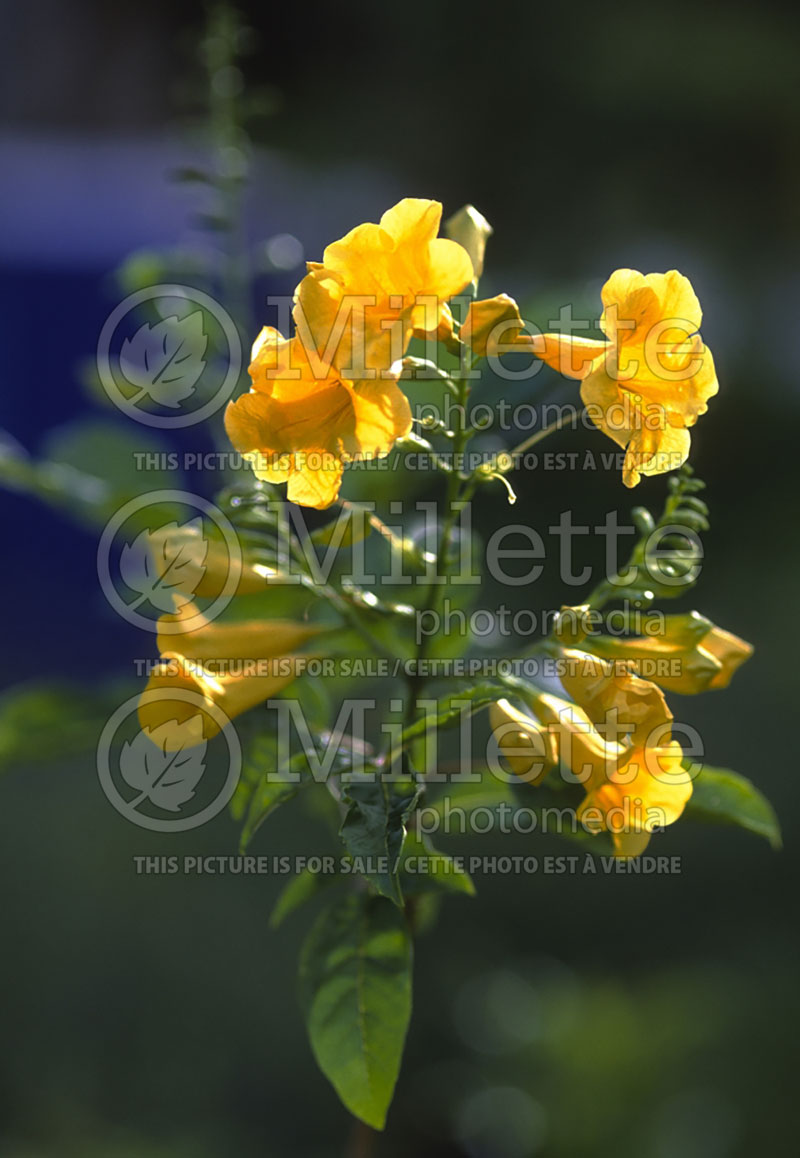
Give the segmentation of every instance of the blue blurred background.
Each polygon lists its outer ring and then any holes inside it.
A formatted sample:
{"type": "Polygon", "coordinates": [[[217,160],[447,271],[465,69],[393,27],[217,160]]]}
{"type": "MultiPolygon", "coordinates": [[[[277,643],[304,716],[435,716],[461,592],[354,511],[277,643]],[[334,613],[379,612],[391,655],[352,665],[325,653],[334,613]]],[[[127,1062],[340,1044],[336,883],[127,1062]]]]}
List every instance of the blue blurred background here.
{"type": "MultiPolygon", "coordinates": [[[[495,226],[482,293],[509,292],[542,324],[563,301],[594,304],[612,268],[681,269],[696,285],[723,387],[693,437],[693,465],[707,484],[713,518],[702,581],[686,603],[756,644],[756,654],[726,693],[679,701],[681,718],[700,727],[712,761],[752,777],[779,809],[787,845],[779,855],[745,833],[678,824],[661,843],[684,863],[678,877],[490,877],[478,880],[478,899],[450,901],[436,930],[419,941],[414,1021],[395,1103],[376,1154],[482,1158],[715,1158],[794,1153],[798,1021],[794,748],[797,542],[796,464],[800,181],[799,13],[774,3],[640,5],[432,3],[412,10],[357,1],[345,6],[240,6],[249,27],[241,83],[253,95],[253,174],[246,201],[246,233],[260,255],[268,238],[298,239],[262,262],[253,316],[266,321],[264,294],[290,292],[305,258],[318,259],[325,243],[407,195],[440,198],[448,214],[470,200],[495,226]]],[[[88,758],[71,755],[29,765],[3,760],[0,855],[5,949],[0,958],[5,1034],[0,1070],[0,1153],[5,1158],[327,1157],[343,1153],[347,1117],[311,1061],[291,991],[303,917],[277,937],[266,926],[277,883],[263,878],[136,877],[132,856],[236,851],[236,827],[225,817],[181,839],[138,831],[110,809],[88,758]]],[[[5,3],[0,58],[0,352],[4,446],[57,458],[78,419],[126,425],[84,382],[102,324],[122,294],[112,272],[133,252],[202,247],[202,190],[169,179],[175,168],[203,163],[205,144],[196,116],[203,84],[197,53],[206,14],[196,4],[31,0],[24,8],[5,3]]],[[[96,531],[23,494],[3,492],[4,686],[44,678],[90,688],[130,676],[143,642],[103,601],[95,574],[96,531]]],[[[595,521],[631,503],[616,477],[537,472],[516,480],[521,516],[543,532],[570,506],[595,521]]],[[[261,852],[312,851],[315,833],[290,806],[257,842],[261,852]]],[[[564,596],[553,568],[516,603],[556,608],[564,596]]],[[[458,851],[529,852],[531,838],[484,838],[458,851]]],[[[560,432],[553,449],[601,448],[596,434],[560,432]]],[[[659,508],[664,480],[649,480],[635,498],[659,508]]],[[[478,502],[478,529],[496,521],[496,496],[478,502]]],[[[543,380],[552,400],[575,388],[554,377],[543,380]]],[[[602,541],[586,543],[584,562],[602,560],[602,541]]],[[[536,851],[566,851],[549,837],[536,851]]]]}

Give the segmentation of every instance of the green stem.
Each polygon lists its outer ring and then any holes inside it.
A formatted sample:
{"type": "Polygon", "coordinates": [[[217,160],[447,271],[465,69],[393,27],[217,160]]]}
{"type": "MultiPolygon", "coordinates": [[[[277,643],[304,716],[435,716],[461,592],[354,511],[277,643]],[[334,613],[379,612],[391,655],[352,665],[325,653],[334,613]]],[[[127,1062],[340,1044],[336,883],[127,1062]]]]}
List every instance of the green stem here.
{"type": "Polygon", "coordinates": [[[569,413],[565,413],[564,415],[546,427],[532,435],[509,452],[507,452],[512,458],[526,451],[546,438],[551,434],[557,431],[576,415],[569,413]]]}
{"type": "MultiPolygon", "coordinates": [[[[466,377],[455,382],[457,405],[455,411],[456,416],[453,433],[453,466],[447,476],[447,486],[445,500],[446,511],[435,559],[433,573],[429,582],[422,614],[438,610],[441,580],[446,575],[449,563],[449,554],[454,532],[461,512],[473,494],[477,483],[477,477],[465,478],[458,468],[458,461],[473,432],[466,422],[466,404],[471,390],[466,377]]],[[[426,681],[419,669],[426,659],[430,637],[425,635],[419,644],[415,658],[417,671],[408,677],[408,699],[405,716],[407,727],[413,720],[416,700],[426,681]]]]}
{"type": "MultiPolygon", "coordinates": [[[[600,610],[610,601],[619,596],[624,587],[619,571],[612,576],[605,577],[589,594],[583,602],[596,610],[600,610]]],[[[684,496],[688,471],[678,476],[679,482],[666,498],[662,512],[653,529],[666,526],[671,522],[679,509],[684,496]]],[[[633,566],[639,570],[646,567],[646,549],[650,531],[642,533],[633,548],[624,569],[629,572],[633,566]]]]}
{"type": "Polygon", "coordinates": [[[359,1119],[354,1119],[347,1145],[345,1158],[371,1158],[375,1151],[375,1143],[377,1139],[377,1132],[359,1119]]]}
{"type": "Polygon", "coordinates": [[[248,159],[242,155],[248,145],[240,109],[239,96],[231,77],[235,76],[239,60],[237,38],[242,28],[237,13],[223,4],[212,12],[206,43],[212,145],[218,170],[215,184],[219,199],[220,217],[224,225],[225,246],[221,276],[223,302],[244,336],[254,332],[250,299],[251,282],[243,210],[243,195],[247,174],[248,159]],[[238,156],[242,157],[242,172],[232,169],[238,156]]]}
{"type": "MultiPolygon", "coordinates": [[[[325,599],[331,604],[346,623],[358,633],[371,650],[394,665],[397,657],[375,637],[361,620],[356,609],[337,591],[329,584],[314,584],[310,588],[315,596],[325,599]]],[[[279,542],[285,541],[291,556],[309,579],[313,578],[308,573],[305,556],[300,545],[289,524],[286,514],[288,504],[283,503],[281,508],[279,536],[279,542]]]]}

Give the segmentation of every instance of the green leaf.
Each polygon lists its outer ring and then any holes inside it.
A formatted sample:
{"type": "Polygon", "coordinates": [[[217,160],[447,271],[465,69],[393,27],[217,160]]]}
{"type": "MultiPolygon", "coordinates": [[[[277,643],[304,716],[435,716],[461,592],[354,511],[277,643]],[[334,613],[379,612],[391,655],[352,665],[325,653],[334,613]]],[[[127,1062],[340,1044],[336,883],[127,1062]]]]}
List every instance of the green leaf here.
{"type": "MultiPolygon", "coordinates": [[[[119,423],[102,419],[70,423],[51,429],[44,438],[41,459],[32,458],[14,438],[0,429],[0,485],[12,490],[26,493],[69,514],[85,526],[101,526],[128,500],[150,491],[180,488],[184,475],[173,468],[179,457],[169,451],[169,446],[151,432],[131,432],[119,423]]],[[[160,503],[131,514],[131,526],[148,526],[158,510],[166,517],[176,517],[181,508],[176,503],[160,503]]]]}
{"type": "Polygon", "coordinates": [[[251,734],[246,742],[239,786],[231,804],[231,809],[236,819],[246,811],[246,816],[240,839],[240,851],[244,851],[259,828],[271,813],[296,795],[301,785],[296,775],[289,776],[288,770],[281,767],[278,757],[276,730],[259,720],[260,730],[251,734]]]}
{"type": "Polygon", "coordinates": [[[108,502],[112,511],[119,503],[146,492],[161,489],[180,489],[184,478],[183,472],[173,468],[178,456],[168,457],[172,446],[152,430],[131,430],[121,421],[103,418],[93,418],[69,423],[50,429],[44,437],[40,450],[42,457],[50,467],[57,466],[65,470],[72,470],[102,481],[108,490],[108,502]]]}
{"type": "Polygon", "coordinates": [[[240,851],[244,852],[257,831],[272,812],[295,796],[300,788],[300,784],[277,778],[282,775],[274,768],[268,779],[266,774],[255,788],[251,796],[246,818],[240,838],[240,851]]]}
{"type": "Polygon", "coordinates": [[[371,533],[372,527],[367,510],[352,503],[349,509],[345,510],[335,519],[312,532],[309,537],[316,546],[324,546],[333,545],[337,548],[348,547],[362,541],[371,533]]]}
{"type": "Polygon", "coordinates": [[[772,805],[748,779],[734,771],[704,766],[694,783],[692,796],[686,809],[686,816],[707,822],[736,825],[767,839],[774,849],[780,849],[782,845],[780,826],[772,805]]]}
{"type": "MultiPolygon", "coordinates": [[[[514,823],[516,813],[525,814],[526,826],[532,813],[537,817],[536,833],[545,830],[546,813],[557,811],[570,816],[578,809],[584,794],[580,786],[563,784],[557,778],[548,784],[533,786],[508,782],[495,778],[487,768],[479,781],[453,781],[444,786],[443,793],[424,808],[426,813],[435,813],[439,823],[433,828],[427,827],[434,818],[425,817],[427,832],[461,836],[470,832],[485,835],[514,823]],[[470,829],[465,820],[476,811],[482,812],[480,828],[470,829]]],[[[563,825],[556,834],[564,839],[582,844],[599,856],[612,853],[612,845],[607,833],[590,833],[579,824],[573,832],[571,825],[563,825]]]]}
{"type": "Polygon", "coordinates": [[[314,1057],[348,1110],[373,1128],[382,1130],[398,1075],[411,1009],[412,945],[403,913],[384,898],[362,894],[346,896],[320,915],[306,939],[300,959],[300,992],[314,1057]]]}
{"type": "Polygon", "coordinates": [[[507,689],[503,685],[484,682],[465,687],[442,698],[438,701],[434,711],[427,713],[404,730],[402,736],[403,742],[424,735],[427,729],[439,729],[460,719],[465,710],[464,704],[468,702],[470,715],[507,694],[507,689]]]}
{"type": "Polygon", "coordinates": [[[464,870],[459,868],[454,858],[435,850],[429,838],[409,831],[403,845],[400,868],[403,896],[419,896],[433,892],[457,893],[474,896],[476,891],[470,875],[464,870]]]}
{"type": "Polygon", "coordinates": [[[299,679],[295,680],[292,686],[291,694],[299,703],[309,727],[317,734],[324,732],[328,722],[334,715],[329,680],[315,678],[303,674],[299,679]]]}
{"type": "Polygon", "coordinates": [[[480,779],[460,781],[456,780],[448,782],[444,787],[442,795],[426,806],[436,811],[440,817],[445,815],[449,807],[456,806],[466,813],[479,809],[492,809],[505,804],[515,806],[516,802],[512,785],[491,775],[487,770],[480,779]]]}
{"type": "Polygon", "coordinates": [[[0,697],[0,770],[16,765],[81,754],[95,748],[103,728],[113,711],[130,696],[132,689],[128,684],[112,684],[102,691],[65,685],[44,683],[40,684],[24,684],[9,688],[0,697]]]}
{"type": "Polygon", "coordinates": [[[269,921],[269,927],[275,931],[289,915],[313,899],[331,885],[341,882],[342,877],[337,873],[312,872],[306,868],[291,878],[280,894],[273,908],[269,921]]]}
{"type": "Polygon", "coordinates": [[[339,833],[345,846],[356,863],[356,868],[372,883],[379,893],[401,906],[402,900],[397,871],[398,862],[405,835],[405,826],[408,816],[418,801],[421,789],[411,780],[388,781],[374,768],[357,777],[353,775],[348,782],[342,782],[343,796],[349,807],[339,833]]]}

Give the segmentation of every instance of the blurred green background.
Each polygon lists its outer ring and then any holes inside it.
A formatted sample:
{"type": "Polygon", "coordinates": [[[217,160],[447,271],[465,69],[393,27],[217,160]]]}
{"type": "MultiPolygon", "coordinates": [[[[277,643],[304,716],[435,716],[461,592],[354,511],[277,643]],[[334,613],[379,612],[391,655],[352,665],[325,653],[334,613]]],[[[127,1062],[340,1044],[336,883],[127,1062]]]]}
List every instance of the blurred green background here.
{"type": "MultiPolygon", "coordinates": [[[[750,776],[777,806],[786,839],[782,853],[741,832],[677,824],[657,846],[683,858],[680,876],[483,877],[476,900],[450,899],[437,929],[418,942],[414,1022],[381,1156],[456,1158],[737,1158],[754,1153],[794,1154],[798,1031],[796,781],[791,733],[796,707],[796,487],[800,86],[796,67],[800,14],[777,4],[570,5],[437,3],[411,9],[356,1],[346,6],[242,5],[254,32],[244,80],[263,100],[252,131],[260,150],[249,208],[254,236],[292,234],[317,258],[324,243],[407,195],[438,197],[448,213],[470,200],[496,227],[481,293],[511,292],[537,322],[567,300],[594,304],[612,268],[679,269],[691,277],[705,310],[704,337],[715,353],[722,390],[693,434],[693,461],[713,511],[702,581],[685,602],[756,644],[756,654],[726,693],[675,701],[676,714],[701,729],[711,761],[750,776]]],[[[295,957],[309,914],[298,915],[279,936],[266,927],[278,883],[267,878],[136,876],[132,856],[235,852],[237,829],[227,817],[178,838],[139,831],[110,809],[87,757],[70,758],[65,735],[63,757],[25,766],[7,758],[0,788],[4,1043],[0,1065],[1,1158],[323,1158],[343,1154],[349,1121],[312,1061],[293,996],[295,957]]],[[[116,299],[107,274],[132,248],[194,242],[184,226],[190,199],[163,179],[188,128],[181,115],[196,74],[195,47],[204,16],[197,4],[34,0],[23,8],[7,6],[0,72],[4,190],[0,194],[3,390],[0,424],[36,452],[48,429],[90,412],[76,372],[116,299]]],[[[5,496],[4,680],[127,678],[143,643],[103,605],[94,577],[95,532],[76,529],[23,495],[5,496]]],[[[663,479],[644,483],[633,500],[615,476],[563,471],[516,477],[519,516],[542,532],[568,507],[596,523],[611,509],[662,501],[663,479]]],[[[256,838],[255,852],[314,852],[322,832],[290,805],[256,838]]],[[[485,591],[480,600],[554,608],[565,598],[553,563],[532,591],[485,591]]],[[[456,843],[459,852],[530,852],[531,838],[489,837],[456,843]]],[[[547,448],[608,450],[598,434],[560,432],[547,448]]],[[[534,381],[538,399],[565,400],[575,387],[545,375],[534,381]]],[[[495,527],[502,498],[480,496],[477,529],[495,527]]],[[[602,540],[580,543],[580,559],[601,565],[602,540]]],[[[288,269],[265,288],[284,293],[298,278],[288,269]]],[[[548,837],[534,851],[572,852],[548,837]]]]}

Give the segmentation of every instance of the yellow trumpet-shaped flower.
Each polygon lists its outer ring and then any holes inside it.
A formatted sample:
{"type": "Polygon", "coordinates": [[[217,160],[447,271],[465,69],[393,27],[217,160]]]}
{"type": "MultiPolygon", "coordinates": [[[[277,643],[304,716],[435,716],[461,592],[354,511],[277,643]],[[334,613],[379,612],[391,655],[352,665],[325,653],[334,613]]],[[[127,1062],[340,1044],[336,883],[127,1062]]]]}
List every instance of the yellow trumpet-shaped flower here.
{"type": "Polygon", "coordinates": [[[195,744],[210,738],[221,730],[220,718],[231,720],[282,691],[301,673],[304,660],[296,651],[320,632],[320,627],[283,620],[256,620],[225,624],[207,623],[194,605],[188,605],[175,614],[159,619],[160,629],[184,620],[192,623],[192,630],[179,635],[163,633],[158,638],[161,662],[151,674],[139,704],[139,720],[142,728],[152,732],[159,728],[160,742],[167,751],[187,746],[187,735],[195,744]],[[170,734],[170,724],[174,724],[174,734],[170,734]]]}
{"type": "Polygon", "coordinates": [[[167,590],[187,597],[216,598],[224,591],[241,595],[264,591],[267,583],[266,570],[240,550],[237,542],[233,542],[234,551],[221,539],[204,535],[202,520],[198,517],[180,526],[175,522],[148,531],[149,548],[158,577],[167,590]]]}
{"type": "Polygon", "coordinates": [[[586,667],[567,677],[584,704],[573,703],[548,693],[539,693],[533,702],[537,718],[516,709],[506,701],[501,701],[492,709],[491,720],[497,740],[513,771],[536,784],[557,761],[569,769],[587,791],[577,816],[590,832],[609,831],[617,856],[636,856],[644,850],[654,829],[673,823],[681,814],[692,792],[692,780],[682,765],[682,748],[670,735],[671,716],[658,690],[636,677],[614,671],[613,667],[585,654],[573,652],[570,658],[586,667]],[[613,734],[624,737],[622,743],[601,733],[600,713],[605,721],[614,716],[613,734]]]}
{"type": "Polygon", "coordinates": [[[591,785],[578,811],[578,817],[589,831],[609,831],[616,855],[626,857],[639,856],[646,848],[653,831],[666,826],[679,819],[692,793],[692,780],[682,765],[683,751],[675,740],[657,747],[640,747],[629,750],[624,759],[604,781],[591,785]]]}
{"type": "Polygon", "coordinates": [[[688,457],[690,442],[689,429],[707,409],[708,401],[719,389],[712,355],[698,334],[703,312],[689,280],[675,270],[644,275],[632,269],[617,269],[602,288],[603,313],[599,323],[608,340],[604,342],[565,334],[542,334],[536,339],[535,352],[548,364],[566,376],[582,380],[581,397],[593,422],[626,451],[622,481],[629,487],[635,486],[643,475],[658,474],[679,467],[688,457]]]}
{"type": "Polygon", "coordinates": [[[396,440],[411,429],[411,411],[406,397],[398,387],[395,376],[356,381],[343,378],[331,367],[312,368],[307,351],[297,337],[287,341],[273,328],[264,328],[253,346],[250,374],[254,385],[251,391],[228,405],[225,416],[226,431],[234,446],[251,460],[257,477],[272,483],[288,482],[288,500],[321,510],[331,505],[338,496],[345,462],[386,456],[396,440]]]}
{"type": "Polygon", "coordinates": [[[157,645],[160,653],[176,650],[185,658],[197,662],[267,659],[291,654],[307,642],[323,633],[325,629],[318,625],[283,619],[234,620],[222,623],[210,621],[190,602],[174,614],[161,616],[158,621],[157,645]],[[174,629],[184,622],[188,629],[175,634],[174,629]]]}
{"type": "Polygon", "coordinates": [[[580,650],[566,649],[562,654],[561,683],[570,697],[605,734],[618,733],[619,737],[634,743],[646,743],[654,737],[658,740],[670,726],[673,716],[666,703],[663,693],[656,684],[631,673],[624,662],[606,660],[580,650]]]}
{"type": "Polygon", "coordinates": [[[308,350],[347,377],[360,379],[385,372],[404,355],[412,334],[437,333],[443,339],[452,333],[452,317],[446,302],[473,281],[473,265],[467,252],[458,242],[438,237],[442,207],[437,201],[406,198],[385,212],[378,223],[360,224],[344,237],[326,247],[321,263],[311,264],[296,293],[295,318],[299,337],[308,350]]]}
{"type": "Polygon", "coordinates": [[[473,302],[470,306],[460,333],[460,338],[470,346],[474,359],[516,350],[538,353],[537,341],[533,336],[523,333],[524,323],[515,300],[507,294],[500,294],[492,298],[473,302]]]}
{"type": "Polygon", "coordinates": [[[556,738],[559,759],[585,787],[601,783],[611,774],[625,755],[625,746],[614,739],[608,739],[602,735],[588,715],[581,707],[549,693],[541,693],[536,697],[535,710],[539,719],[556,738]]]}
{"type": "Polygon", "coordinates": [[[695,612],[665,617],[663,633],[656,636],[625,638],[598,636],[592,637],[592,649],[601,656],[626,662],[632,670],[653,681],[666,690],[686,694],[727,687],[734,673],[753,653],[753,646],[733,634],[717,627],[709,620],[695,612]]]}
{"type": "MultiPolygon", "coordinates": [[[[586,787],[586,796],[577,815],[590,831],[608,831],[612,838],[616,855],[638,856],[645,848],[654,829],[668,826],[680,817],[692,793],[692,780],[683,766],[681,745],[670,737],[669,716],[653,727],[634,729],[632,743],[622,744],[601,737],[593,721],[583,709],[549,694],[537,697],[536,709],[540,719],[556,732],[561,760],[586,787]]],[[[635,720],[638,714],[623,692],[623,709],[633,710],[635,720]]],[[[620,702],[619,692],[613,692],[612,698],[620,702]]]]}
{"type": "Polygon", "coordinates": [[[505,698],[490,705],[490,723],[496,740],[513,773],[521,779],[537,785],[559,761],[555,736],[529,715],[517,709],[505,698]]]}
{"type": "Polygon", "coordinates": [[[159,729],[160,742],[165,751],[180,749],[187,746],[187,735],[191,743],[197,744],[212,737],[222,731],[218,714],[211,711],[215,705],[230,720],[272,697],[289,685],[300,674],[301,662],[296,656],[270,660],[268,666],[271,670],[263,674],[227,674],[218,676],[176,652],[164,652],[159,665],[151,674],[139,704],[138,714],[141,727],[151,732],[159,729]],[[151,696],[152,692],[166,692],[171,694],[157,697],[151,696]],[[170,735],[170,725],[174,725],[174,734],[170,735]],[[191,693],[190,697],[181,696],[185,692],[191,693]]]}

